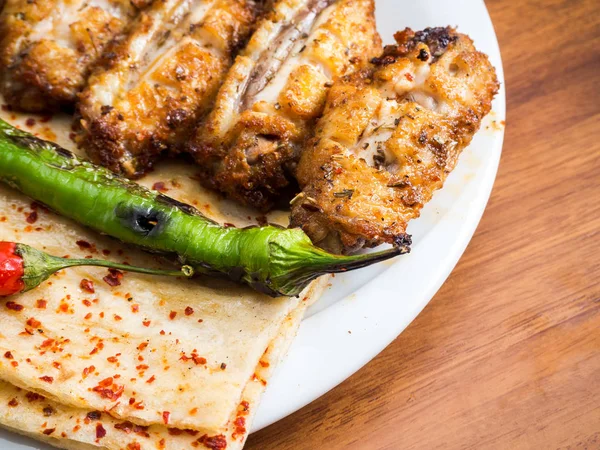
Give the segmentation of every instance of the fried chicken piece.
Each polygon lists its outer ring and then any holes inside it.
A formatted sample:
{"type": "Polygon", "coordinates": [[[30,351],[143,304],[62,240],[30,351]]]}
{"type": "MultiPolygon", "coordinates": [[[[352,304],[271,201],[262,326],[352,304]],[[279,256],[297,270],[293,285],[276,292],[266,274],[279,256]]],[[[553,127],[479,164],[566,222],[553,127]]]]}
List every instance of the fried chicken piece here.
{"type": "Polygon", "coordinates": [[[244,204],[267,210],[290,182],[304,139],[311,135],[316,118],[321,115],[325,102],[326,94],[333,80],[364,66],[371,57],[380,52],[381,44],[374,22],[374,5],[372,0],[278,0],[268,15],[264,18],[245,49],[238,58],[219,93],[215,107],[204,126],[200,128],[188,149],[205,172],[204,180],[205,184],[244,204]]]}
{"type": "Polygon", "coordinates": [[[138,177],[144,174],[163,151],[176,149],[179,144],[186,141],[198,122],[209,110],[237,49],[247,39],[259,8],[253,0],[160,0],[140,15],[126,39],[107,50],[99,67],[90,77],[87,88],[81,93],[78,107],[80,132],[76,140],[95,162],[130,177],[138,177]]]}
{"type": "Polygon", "coordinates": [[[386,47],[382,57],[374,59],[372,66],[340,81],[330,90],[325,113],[317,125],[316,136],[304,151],[296,174],[303,192],[292,201],[292,226],[301,227],[316,244],[335,252],[349,252],[386,243],[402,246],[411,238],[405,234],[409,220],[418,217],[422,208],[442,185],[455,166],[462,150],[467,146],[478,129],[484,116],[490,112],[492,100],[499,87],[495,72],[486,55],[477,51],[470,38],[451,28],[430,28],[417,32],[407,29],[396,34],[397,45],[386,47]]]}
{"type": "Polygon", "coordinates": [[[108,43],[123,32],[140,10],[148,5],[152,0],[48,0],[41,1],[20,0],[7,0],[0,16],[0,88],[7,103],[18,109],[32,112],[49,111],[74,104],[77,94],[83,87],[91,69],[108,43]]]}

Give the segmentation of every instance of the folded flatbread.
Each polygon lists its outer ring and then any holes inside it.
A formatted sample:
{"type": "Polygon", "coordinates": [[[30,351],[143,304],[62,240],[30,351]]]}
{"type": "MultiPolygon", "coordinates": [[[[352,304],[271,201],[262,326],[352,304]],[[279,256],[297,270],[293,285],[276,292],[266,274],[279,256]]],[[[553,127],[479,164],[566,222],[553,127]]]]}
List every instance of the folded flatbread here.
{"type": "MultiPolygon", "coordinates": [[[[314,284],[299,298],[270,298],[244,287],[224,281],[205,278],[195,281],[161,278],[126,273],[122,276],[97,268],[77,268],[59,272],[38,288],[0,303],[0,399],[5,402],[0,409],[0,425],[65,448],[167,448],[242,448],[261,394],[273,369],[296,331],[306,305],[317,297],[319,289],[314,284]]],[[[169,262],[94,233],[48,211],[10,188],[0,185],[0,240],[22,242],[59,256],[83,257],[92,256],[149,267],[165,267],[169,262]]],[[[193,167],[182,162],[168,162],[144,179],[142,184],[158,189],[179,200],[193,204],[217,221],[246,225],[263,219],[253,219],[251,210],[243,210],[201,190],[196,181],[193,167]]],[[[33,130],[68,148],[66,120],[56,119],[33,130]]],[[[19,123],[19,118],[2,113],[12,123],[19,123]]]]}

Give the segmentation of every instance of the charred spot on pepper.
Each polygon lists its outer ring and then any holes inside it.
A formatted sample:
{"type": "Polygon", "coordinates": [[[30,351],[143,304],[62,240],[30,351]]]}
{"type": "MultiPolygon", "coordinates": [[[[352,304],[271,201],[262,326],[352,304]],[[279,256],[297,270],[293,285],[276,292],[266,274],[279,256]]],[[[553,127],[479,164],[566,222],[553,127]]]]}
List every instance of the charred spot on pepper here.
{"type": "Polygon", "coordinates": [[[167,214],[152,207],[135,206],[119,203],[115,209],[115,214],[120,220],[122,224],[135,232],[144,236],[155,236],[161,233],[169,219],[167,214]]]}

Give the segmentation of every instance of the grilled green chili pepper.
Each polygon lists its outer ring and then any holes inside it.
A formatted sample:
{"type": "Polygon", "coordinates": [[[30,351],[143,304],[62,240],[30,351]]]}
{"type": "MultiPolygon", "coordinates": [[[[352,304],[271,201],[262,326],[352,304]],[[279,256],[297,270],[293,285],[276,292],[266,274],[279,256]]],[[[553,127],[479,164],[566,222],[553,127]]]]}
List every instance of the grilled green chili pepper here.
{"type": "Polygon", "coordinates": [[[53,143],[41,140],[0,120],[0,180],[60,214],[97,231],[151,251],[177,255],[182,264],[190,265],[197,273],[212,274],[225,274],[234,280],[246,283],[255,289],[273,296],[280,295],[294,296],[299,294],[309,282],[326,273],[337,273],[364,267],[409,251],[409,243],[388,250],[366,255],[342,256],[330,254],[312,244],[309,238],[299,229],[286,229],[270,225],[243,229],[223,227],[204,216],[193,207],[142,187],[105,169],[78,158],[70,152],[53,143]]]}

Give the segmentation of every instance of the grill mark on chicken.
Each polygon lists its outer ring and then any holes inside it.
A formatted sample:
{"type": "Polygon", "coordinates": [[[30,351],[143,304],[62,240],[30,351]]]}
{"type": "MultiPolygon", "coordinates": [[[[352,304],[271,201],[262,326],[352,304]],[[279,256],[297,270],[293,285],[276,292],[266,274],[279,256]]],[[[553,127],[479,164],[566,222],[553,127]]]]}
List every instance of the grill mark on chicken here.
{"type": "Polygon", "coordinates": [[[249,33],[259,9],[253,0],[164,0],[155,4],[137,20],[127,38],[110,49],[103,59],[103,64],[90,78],[88,86],[81,95],[78,109],[80,117],[77,141],[94,161],[130,177],[139,177],[151,168],[155,160],[165,151],[178,152],[180,144],[186,141],[197,123],[211,107],[218,89],[233,60],[234,52],[249,33]]]}
{"type": "Polygon", "coordinates": [[[275,4],[272,12],[261,22],[246,48],[238,58],[219,93],[214,109],[189,146],[189,151],[204,170],[203,183],[226,194],[239,202],[264,210],[270,209],[291,181],[304,139],[311,134],[315,120],[322,112],[327,91],[333,79],[352,72],[363,65],[380,50],[380,40],[374,26],[374,5],[372,0],[279,0],[275,4]],[[287,45],[277,50],[280,43],[287,40],[287,45]]]}
{"type": "Polygon", "coordinates": [[[292,203],[292,225],[302,227],[315,243],[332,251],[344,253],[381,244],[404,245],[407,239],[406,230],[409,220],[418,217],[422,208],[442,185],[455,166],[461,152],[470,142],[485,115],[490,112],[492,100],[499,87],[495,71],[484,54],[477,52],[469,38],[451,28],[430,28],[415,33],[410,28],[396,34],[397,46],[387,46],[382,55],[374,59],[371,67],[339,81],[330,91],[325,114],[317,126],[316,136],[302,154],[297,173],[302,192],[292,203]]]}
{"type": "Polygon", "coordinates": [[[91,69],[111,40],[121,35],[141,8],[146,7],[152,0],[140,0],[133,2],[126,0],[47,0],[43,2],[34,2],[27,0],[8,0],[0,16],[0,43],[1,89],[7,102],[15,108],[35,112],[56,109],[73,104],[91,69]]]}

